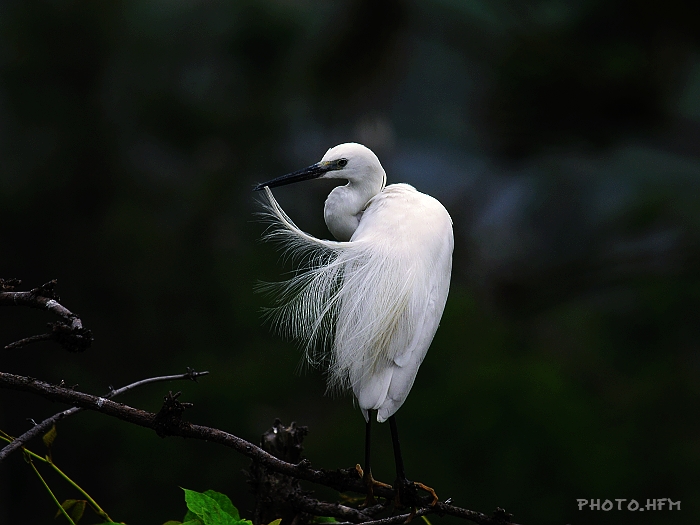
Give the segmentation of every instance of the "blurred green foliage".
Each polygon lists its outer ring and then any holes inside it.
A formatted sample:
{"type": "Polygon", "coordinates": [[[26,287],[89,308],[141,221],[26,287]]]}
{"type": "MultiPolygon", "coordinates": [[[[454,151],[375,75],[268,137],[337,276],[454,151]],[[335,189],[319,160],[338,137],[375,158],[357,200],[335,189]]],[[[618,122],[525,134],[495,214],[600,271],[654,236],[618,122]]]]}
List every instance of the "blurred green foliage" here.
{"type": "MultiPolygon", "coordinates": [[[[347,467],[362,461],[364,422],[349,398],[324,398],[324,377],[318,371],[296,373],[300,354],[261,325],[259,310],[267,300],[252,293],[257,280],[276,280],[289,268],[271,246],[261,244],[252,184],[315,162],[329,146],[355,139],[376,150],[392,182],[407,181],[443,200],[456,222],[455,273],[444,318],[409,399],[398,415],[409,477],[431,484],[442,498],[486,513],[501,505],[521,523],[697,523],[699,479],[700,265],[700,61],[697,5],[689,2],[574,1],[463,1],[205,2],[49,0],[0,4],[0,277],[20,277],[29,288],[57,277],[62,299],[96,335],[91,351],[70,356],[45,343],[3,356],[2,369],[97,392],[150,376],[184,372],[186,366],[213,372],[197,384],[173,384],[194,407],[185,416],[254,441],[276,418],[310,426],[305,455],[318,467],[347,467]],[[665,498],[682,501],[681,512],[578,511],[576,498],[665,498]]],[[[63,423],[51,454],[113,514],[128,523],[164,523],[182,503],[178,485],[225,492],[246,518],[252,505],[242,472],[248,461],[214,445],[167,438],[84,412],[63,423]]],[[[18,454],[0,467],[0,523],[48,523],[55,511],[18,454]]],[[[320,210],[329,187],[319,184],[279,191],[280,201],[300,226],[326,237],[320,210]]],[[[14,435],[61,408],[23,394],[0,392],[0,428],[14,435]]],[[[40,332],[49,317],[41,312],[4,309],[0,323],[3,344],[40,332]]],[[[375,475],[386,482],[394,477],[388,428],[375,431],[375,475]]],[[[168,388],[160,384],[127,394],[125,403],[155,412],[168,388]]]]}

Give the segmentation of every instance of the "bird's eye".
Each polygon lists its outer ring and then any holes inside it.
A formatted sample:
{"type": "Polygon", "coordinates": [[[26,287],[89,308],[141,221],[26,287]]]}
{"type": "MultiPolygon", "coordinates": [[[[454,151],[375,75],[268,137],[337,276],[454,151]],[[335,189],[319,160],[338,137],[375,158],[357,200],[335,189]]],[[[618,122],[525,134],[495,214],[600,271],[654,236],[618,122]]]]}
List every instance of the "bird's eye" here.
{"type": "Polygon", "coordinates": [[[348,164],[348,160],[344,158],[340,159],[337,162],[338,167],[342,168],[346,166],[348,164]]]}

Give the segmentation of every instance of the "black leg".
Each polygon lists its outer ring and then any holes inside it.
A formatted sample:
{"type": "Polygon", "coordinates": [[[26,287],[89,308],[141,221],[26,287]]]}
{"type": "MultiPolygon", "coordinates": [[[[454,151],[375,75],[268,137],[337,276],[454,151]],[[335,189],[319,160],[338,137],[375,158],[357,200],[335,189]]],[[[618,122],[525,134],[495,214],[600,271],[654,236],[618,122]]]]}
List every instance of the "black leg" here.
{"type": "Polygon", "coordinates": [[[368,419],[366,423],[365,451],[365,472],[369,473],[371,472],[370,465],[371,435],[371,425],[372,421],[373,411],[369,410],[368,413],[368,419]]]}
{"type": "Polygon", "coordinates": [[[374,497],[374,487],[377,486],[385,488],[392,488],[390,485],[374,480],[371,471],[370,455],[371,445],[371,423],[374,411],[370,410],[368,413],[368,420],[366,424],[365,457],[365,462],[364,469],[357,463],[356,468],[367,488],[367,497],[362,507],[368,507],[376,504],[376,501],[374,497]]]}
{"type": "Polygon", "coordinates": [[[417,492],[415,485],[406,478],[402,456],[400,448],[400,444],[395,416],[391,415],[389,418],[395,461],[396,471],[396,480],[394,486],[396,495],[395,497],[397,506],[407,506],[416,508],[417,492]]]}
{"type": "Polygon", "coordinates": [[[381,486],[388,488],[392,488],[391,487],[383,483],[374,480],[371,472],[371,464],[370,460],[371,454],[371,424],[374,411],[370,410],[368,412],[368,419],[366,425],[365,448],[365,461],[364,470],[361,469],[359,465],[357,465],[357,469],[361,474],[363,481],[367,488],[367,497],[362,507],[368,507],[376,504],[376,501],[374,497],[374,485],[381,486]]]}
{"type": "Polygon", "coordinates": [[[416,507],[420,502],[417,490],[419,488],[430,493],[432,497],[431,506],[437,504],[438,498],[433,489],[421,483],[411,482],[406,478],[403,461],[401,453],[397,427],[395,418],[392,414],[389,418],[395,461],[397,478],[394,487],[396,495],[396,504],[399,506],[406,506],[413,507],[414,513],[416,507]]]}
{"type": "Polygon", "coordinates": [[[393,414],[389,419],[394,453],[397,479],[405,480],[406,479],[403,461],[401,453],[397,427],[395,417],[393,414]]]}

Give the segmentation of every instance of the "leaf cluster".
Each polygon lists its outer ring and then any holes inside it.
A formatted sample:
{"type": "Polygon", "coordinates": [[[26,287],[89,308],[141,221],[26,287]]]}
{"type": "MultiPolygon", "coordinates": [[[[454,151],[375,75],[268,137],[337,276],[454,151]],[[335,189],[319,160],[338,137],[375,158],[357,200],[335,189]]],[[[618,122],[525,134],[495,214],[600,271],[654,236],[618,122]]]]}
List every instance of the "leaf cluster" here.
{"type": "MultiPolygon", "coordinates": [[[[178,521],[168,521],[163,525],[253,525],[251,521],[246,519],[241,519],[238,509],[234,506],[229,498],[224,494],[211,490],[200,492],[183,488],[185,495],[185,500],[188,510],[182,522],[178,521]]],[[[270,525],[279,525],[281,520],[278,519],[270,523],[270,525]]]]}

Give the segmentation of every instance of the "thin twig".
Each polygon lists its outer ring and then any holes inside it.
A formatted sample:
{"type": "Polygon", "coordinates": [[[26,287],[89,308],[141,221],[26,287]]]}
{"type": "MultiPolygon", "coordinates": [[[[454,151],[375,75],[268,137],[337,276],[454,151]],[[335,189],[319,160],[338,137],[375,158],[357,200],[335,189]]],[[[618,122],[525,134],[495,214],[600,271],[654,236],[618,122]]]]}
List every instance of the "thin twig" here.
{"type": "Polygon", "coordinates": [[[191,380],[196,382],[198,377],[204,376],[209,374],[209,371],[198,372],[188,367],[188,371],[183,374],[178,374],[167,376],[160,376],[141,380],[111,391],[106,395],[102,397],[106,398],[110,398],[124,393],[135,388],[151,383],[178,380],[191,380]]]}
{"type": "MultiPolygon", "coordinates": [[[[35,437],[43,434],[57,422],[69,416],[84,410],[84,408],[74,407],[58,413],[50,417],[39,423],[4,447],[0,452],[0,462],[12,453],[22,447],[29,441],[35,437]]],[[[197,372],[189,368],[187,373],[167,376],[162,376],[144,379],[130,384],[115,390],[111,389],[109,393],[99,399],[109,399],[133,389],[148,384],[158,382],[188,379],[196,381],[197,377],[208,375],[209,371],[197,372]]]]}
{"type": "Polygon", "coordinates": [[[46,461],[53,470],[85,497],[86,500],[91,507],[93,511],[103,519],[109,522],[113,521],[110,517],[92,497],[86,491],[67,475],[50,459],[46,459],[46,461]]]}
{"type": "Polygon", "coordinates": [[[9,350],[19,348],[32,343],[45,340],[50,340],[53,338],[52,334],[41,334],[39,335],[31,336],[9,344],[4,347],[5,350],[9,350]]]}
{"type": "MultiPolygon", "coordinates": [[[[33,393],[54,401],[63,402],[86,409],[94,410],[130,423],[155,430],[162,436],[169,435],[203,440],[217,443],[228,447],[260,463],[271,470],[306,481],[323,485],[342,492],[349,491],[366,494],[367,487],[358,476],[354,468],[334,471],[323,469],[313,469],[307,459],[295,464],[283,461],[241,438],[218,429],[190,423],[176,417],[184,406],[181,402],[178,407],[177,395],[168,395],[165,408],[170,408],[175,416],[163,417],[163,413],[169,414],[167,409],[155,414],[102,398],[59,386],[53,385],[31,378],[0,372],[0,388],[6,388],[33,393]]],[[[491,516],[439,502],[434,507],[428,507],[427,498],[423,498],[426,502],[421,504],[419,510],[425,508],[440,515],[447,514],[470,520],[480,525],[512,525],[508,514],[499,509],[491,516]]],[[[393,489],[375,487],[374,492],[377,496],[393,499],[395,495],[393,489]]]]}
{"type": "MultiPolygon", "coordinates": [[[[86,499],[90,505],[97,514],[108,522],[112,522],[112,520],[109,516],[86,491],[60,469],[53,461],[49,459],[49,456],[43,457],[25,448],[23,451],[25,455],[25,459],[29,462],[33,460],[37,460],[49,465],[54,471],[81,493],[86,499]]],[[[11,442],[12,438],[0,431],[0,440],[11,442]]],[[[32,466],[37,473],[39,472],[32,463],[32,466]]]]}
{"type": "Polygon", "coordinates": [[[49,493],[52,499],[59,509],[59,512],[63,514],[66,518],[72,525],[76,525],[72,518],[69,516],[64,508],[58,500],[53,492],[50,488],[47,483],[43,477],[36,468],[36,467],[30,457],[28,460],[27,460],[33,470],[40,480],[43,485],[49,493]]]}

